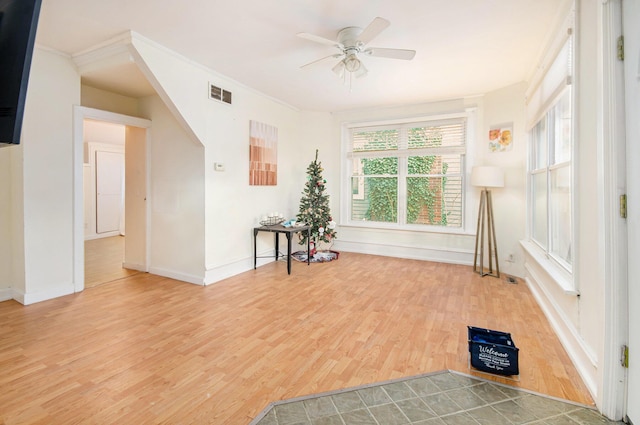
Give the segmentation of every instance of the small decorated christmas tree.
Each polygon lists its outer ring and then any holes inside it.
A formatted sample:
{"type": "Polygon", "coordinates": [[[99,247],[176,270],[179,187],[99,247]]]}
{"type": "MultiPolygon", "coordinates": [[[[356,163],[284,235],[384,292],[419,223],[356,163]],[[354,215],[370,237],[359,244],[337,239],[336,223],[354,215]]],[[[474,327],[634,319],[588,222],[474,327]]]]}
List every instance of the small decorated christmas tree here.
{"type": "MultiPolygon", "coordinates": [[[[297,215],[297,222],[311,226],[311,250],[310,255],[314,255],[318,242],[323,241],[329,243],[336,237],[335,224],[331,216],[329,205],[329,197],[325,192],[325,188],[326,180],[323,179],[322,174],[323,169],[318,161],[318,150],[316,150],[315,160],[311,162],[307,169],[307,180],[300,203],[299,212],[297,215]]],[[[301,244],[306,244],[307,240],[307,236],[306,232],[299,232],[301,244]]]]}

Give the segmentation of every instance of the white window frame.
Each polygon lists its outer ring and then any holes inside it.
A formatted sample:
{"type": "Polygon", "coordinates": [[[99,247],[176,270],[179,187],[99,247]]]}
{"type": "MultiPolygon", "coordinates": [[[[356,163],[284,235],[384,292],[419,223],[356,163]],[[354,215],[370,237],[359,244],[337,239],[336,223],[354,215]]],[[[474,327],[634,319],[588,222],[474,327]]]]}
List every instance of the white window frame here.
{"type": "MultiPolygon", "coordinates": [[[[536,124],[542,120],[546,120],[545,129],[546,155],[544,167],[534,168],[534,163],[535,149],[531,134],[532,128],[529,133],[530,143],[529,156],[528,185],[527,189],[529,201],[528,205],[529,227],[528,238],[539,250],[543,251],[545,256],[570,275],[572,274],[572,265],[575,261],[569,263],[554,253],[552,249],[552,242],[554,227],[558,225],[553,223],[552,214],[552,172],[561,168],[569,167],[571,176],[573,177],[573,165],[575,137],[575,124],[574,91],[572,87],[568,87],[555,97],[549,108],[536,124]],[[571,136],[571,159],[556,163],[552,162],[552,139],[554,135],[555,126],[551,125],[550,114],[566,92],[565,90],[571,90],[572,121],[571,136]],[[533,175],[546,174],[546,247],[534,238],[534,210],[533,175]]],[[[571,196],[571,223],[574,223],[574,213],[573,196],[571,196]]],[[[574,181],[571,177],[571,195],[576,191],[574,181]]],[[[572,228],[570,245],[574,248],[574,233],[572,228]]]]}
{"type": "Polygon", "coordinates": [[[574,273],[576,261],[576,215],[575,202],[576,192],[575,167],[577,156],[577,132],[578,112],[576,100],[578,96],[574,72],[576,63],[575,16],[575,6],[572,7],[563,25],[566,31],[558,35],[548,50],[547,62],[539,66],[540,74],[534,79],[535,83],[527,94],[528,137],[529,141],[527,179],[527,239],[521,243],[523,247],[566,293],[579,293],[574,273]],[[571,247],[573,247],[573,257],[571,265],[551,252],[552,223],[550,199],[551,195],[551,186],[550,171],[567,165],[567,161],[556,164],[552,164],[549,139],[550,127],[547,115],[558,103],[568,86],[571,86],[571,158],[568,162],[571,179],[571,202],[570,206],[571,234],[571,247]],[[547,203],[546,210],[547,230],[547,247],[542,247],[533,237],[533,195],[533,174],[542,170],[533,171],[533,146],[532,133],[537,123],[546,118],[547,160],[545,173],[547,177],[546,187],[547,203]],[[569,40],[569,49],[564,47],[569,40]]]}
{"type": "MultiPolygon", "coordinates": [[[[473,208],[467,207],[477,199],[472,194],[468,179],[470,165],[473,161],[472,149],[475,145],[476,133],[476,116],[477,108],[471,107],[459,112],[388,120],[354,122],[344,123],[342,127],[342,150],[341,221],[340,225],[364,228],[398,230],[435,233],[472,235],[476,230],[469,227],[473,220],[470,215],[473,208]],[[399,184],[398,191],[398,223],[352,220],[352,206],[351,199],[353,187],[351,178],[352,174],[351,137],[350,139],[351,130],[355,128],[374,127],[390,125],[418,124],[452,119],[464,118],[466,122],[466,137],[464,150],[461,154],[462,158],[461,166],[462,190],[462,225],[458,227],[453,227],[419,224],[402,224],[406,219],[406,207],[402,204],[406,202],[406,194],[402,194],[403,186],[402,180],[408,176],[398,173],[399,184]]],[[[399,162],[406,162],[406,158],[399,158],[399,162]]],[[[416,148],[416,155],[421,151],[416,148]]]]}

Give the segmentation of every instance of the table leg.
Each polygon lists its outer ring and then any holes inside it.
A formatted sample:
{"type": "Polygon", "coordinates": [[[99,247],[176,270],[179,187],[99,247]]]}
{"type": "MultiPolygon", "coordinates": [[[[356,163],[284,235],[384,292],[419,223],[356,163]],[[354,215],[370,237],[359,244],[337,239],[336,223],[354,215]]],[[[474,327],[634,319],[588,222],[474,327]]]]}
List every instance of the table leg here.
{"type": "Polygon", "coordinates": [[[279,260],[278,259],[279,251],[279,234],[278,232],[274,232],[275,240],[275,261],[279,260]]]}
{"type": "Polygon", "coordinates": [[[307,262],[309,266],[310,264],[310,255],[311,257],[310,248],[310,242],[311,230],[309,227],[307,230],[307,262]]]}
{"type": "Polygon", "coordinates": [[[258,268],[257,267],[257,238],[258,230],[254,229],[254,269],[258,268]]]}
{"type": "Polygon", "coordinates": [[[288,273],[290,276],[291,270],[291,249],[292,245],[291,240],[291,232],[287,232],[286,235],[288,243],[287,254],[287,267],[288,273]]]}

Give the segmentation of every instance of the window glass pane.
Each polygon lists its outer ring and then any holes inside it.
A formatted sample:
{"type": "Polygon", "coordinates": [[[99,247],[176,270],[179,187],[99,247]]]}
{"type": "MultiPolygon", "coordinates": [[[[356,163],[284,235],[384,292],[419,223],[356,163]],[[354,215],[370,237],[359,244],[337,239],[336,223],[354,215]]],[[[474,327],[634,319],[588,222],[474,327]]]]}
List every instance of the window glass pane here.
{"type": "Polygon", "coordinates": [[[547,180],[546,171],[532,175],[532,238],[539,243],[543,248],[547,249],[547,180]]]}
{"type": "Polygon", "coordinates": [[[411,149],[423,148],[444,147],[463,146],[466,138],[466,128],[464,120],[456,120],[446,123],[442,122],[437,125],[431,126],[416,127],[408,129],[408,148],[411,149]]]}
{"type": "Polygon", "coordinates": [[[397,177],[352,177],[352,187],[362,187],[363,191],[352,194],[351,208],[352,214],[352,220],[364,221],[387,222],[397,223],[397,204],[398,182],[397,177]]]}
{"type": "Polygon", "coordinates": [[[557,164],[571,160],[572,121],[571,100],[571,90],[568,88],[551,111],[553,117],[554,127],[554,134],[550,141],[552,152],[552,164],[557,164]]]}
{"type": "Polygon", "coordinates": [[[461,175],[462,156],[458,154],[452,154],[450,155],[415,156],[410,156],[408,159],[408,175],[435,175],[454,174],[461,175]]]}
{"type": "Polygon", "coordinates": [[[384,222],[397,222],[398,177],[385,177],[389,176],[396,176],[398,172],[398,157],[384,157],[382,158],[357,158],[353,160],[353,172],[351,188],[352,188],[351,215],[352,220],[384,222]]]}
{"type": "Polygon", "coordinates": [[[362,161],[362,174],[367,175],[380,175],[378,176],[397,175],[398,173],[398,157],[384,157],[382,158],[363,158],[358,160],[362,161]]]}
{"type": "Polygon", "coordinates": [[[571,239],[571,179],[570,172],[571,168],[567,165],[550,171],[550,212],[551,232],[550,251],[555,255],[570,264],[572,264],[571,239]]]}
{"type": "Polygon", "coordinates": [[[546,129],[546,119],[543,119],[536,124],[531,133],[532,137],[533,159],[532,168],[533,170],[544,168],[547,166],[547,142],[548,144],[546,129]]]}
{"type": "Polygon", "coordinates": [[[438,177],[407,177],[407,223],[414,224],[437,225],[451,227],[461,227],[462,223],[462,180],[460,176],[442,176],[438,177]]]}
{"type": "Polygon", "coordinates": [[[354,152],[363,151],[373,151],[394,150],[398,149],[399,131],[395,129],[391,129],[367,131],[359,131],[357,130],[353,130],[352,139],[352,147],[354,152]]]}

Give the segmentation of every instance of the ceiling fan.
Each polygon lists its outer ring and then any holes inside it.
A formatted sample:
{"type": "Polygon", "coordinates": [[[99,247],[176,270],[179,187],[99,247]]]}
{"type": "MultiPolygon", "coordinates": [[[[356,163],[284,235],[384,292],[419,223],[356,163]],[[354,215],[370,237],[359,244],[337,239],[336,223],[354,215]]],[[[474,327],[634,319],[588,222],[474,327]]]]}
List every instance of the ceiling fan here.
{"type": "Polygon", "coordinates": [[[306,64],[301,67],[301,69],[330,58],[339,58],[340,60],[331,70],[346,82],[348,74],[350,83],[352,75],[357,78],[365,76],[368,72],[361,60],[360,57],[365,55],[369,56],[396,59],[409,60],[413,59],[415,55],[415,50],[398,49],[390,48],[368,47],[366,45],[390,25],[389,21],[380,17],[376,17],[366,28],[362,29],[358,27],[348,27],[339,31],[337,35],[337,40],[332,40],[319,36],[307,33],[298,33],[297,36],[315,42],[336,47],[341,52],[324,57],[306,64]]]}

